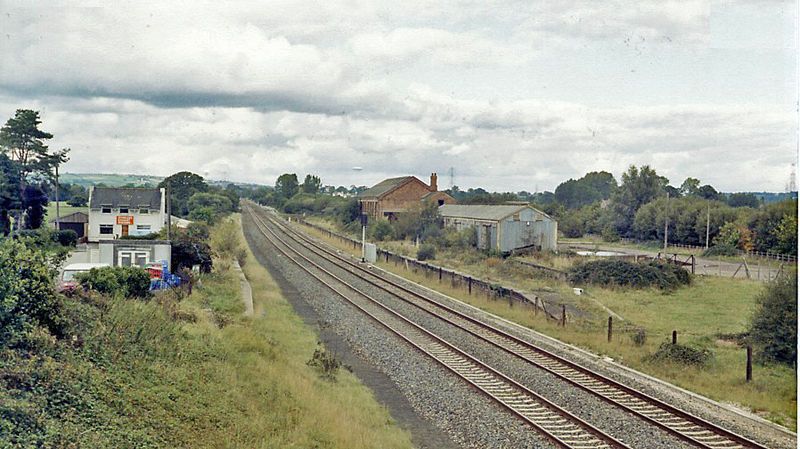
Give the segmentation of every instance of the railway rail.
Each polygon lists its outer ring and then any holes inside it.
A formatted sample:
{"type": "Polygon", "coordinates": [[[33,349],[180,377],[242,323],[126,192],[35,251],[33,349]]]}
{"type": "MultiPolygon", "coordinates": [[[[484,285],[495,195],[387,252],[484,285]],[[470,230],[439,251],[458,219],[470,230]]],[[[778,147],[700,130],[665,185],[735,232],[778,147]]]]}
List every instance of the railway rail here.
{"type": "MultiPolygon", "coordinates": [[[[708,449],[767,449],[762,445],[753,441],[593,371],[484,322],[375,273],[371,270],[320,245],[316,242],[273,218],[266,216],[266,220],[311,252],[337,265],[376,287],[450,324],[459,328],[501,350],[553,375],[558,378],[638,417],[697,447],[708,449]]],[[[265,222],[256,216],[254,210],[250,208],[255,220],[265,222]]]]}
{"type": "Polygon", "coordinates": [[[318,264],[293,247],[267,226],[265,222],[255,214],[249,205],[244,208],[251,214],[260,232],[285,257],[365,314],[419,351],[423,353],[529,424],[540,433],[559,447],[574,449],[631,449],[627,445],[568,412],[498,371],[409,320],[318,264]],[[339,285],[357,295],[347,294],[339,285]]]}

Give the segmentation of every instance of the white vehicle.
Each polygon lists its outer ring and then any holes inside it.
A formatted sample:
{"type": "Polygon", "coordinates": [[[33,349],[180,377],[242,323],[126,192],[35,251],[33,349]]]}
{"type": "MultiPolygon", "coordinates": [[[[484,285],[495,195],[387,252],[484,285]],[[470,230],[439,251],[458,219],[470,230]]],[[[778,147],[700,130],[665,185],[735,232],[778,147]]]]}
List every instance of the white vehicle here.
{"type": "Polygon", "coordinates": [[[77,263],[68,265],[63,269],[59,279],[59,290],[63,291],[67,290],[71,290],[77,287],[78,283],[76,279],[76,275],[88,272],[93,268],[100,268],[110,266],[106,263],[77,263]]]}

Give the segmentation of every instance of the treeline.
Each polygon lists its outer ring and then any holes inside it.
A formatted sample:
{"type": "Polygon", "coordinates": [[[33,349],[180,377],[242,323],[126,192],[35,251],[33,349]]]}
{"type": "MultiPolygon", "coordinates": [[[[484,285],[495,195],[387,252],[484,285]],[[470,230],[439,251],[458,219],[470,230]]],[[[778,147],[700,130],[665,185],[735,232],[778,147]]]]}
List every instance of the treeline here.
{"type": "Polygon", "coordinates": [[[712,186],[690,177],[676,187],[649,166],[630,166],[618,182],[609,172],[591,172],[578,179],[570,179],[558,185],[554,192],[529,193],[524,191],[520,192],[491,193],[479,188],[462,191],[456,186],[446,191],[463,204],[499,204],[511,201],[526,201],[559,220],[559,229],[565,237],[577,238],[586,235],[599,235],[609,242],[624,238],[642,240],[664,241],[665,221],[669,220],[668,241],[675,244],[706,245],[706,223],[709,227],[709,243],[733,253],[737,249],[797,255],[797,199],[789,196],[759,196],[770,199],[785,198],[778,202],[764,202],[754,193],[721,193],[712,186]]]}

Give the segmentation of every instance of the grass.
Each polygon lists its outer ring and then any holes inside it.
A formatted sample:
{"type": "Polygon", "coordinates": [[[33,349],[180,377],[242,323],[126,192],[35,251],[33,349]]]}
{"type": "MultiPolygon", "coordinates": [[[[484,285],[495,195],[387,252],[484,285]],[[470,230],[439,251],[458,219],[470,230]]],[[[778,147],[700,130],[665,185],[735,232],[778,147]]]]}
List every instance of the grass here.
{"type": "MultiPolygon", "coordinates": [[[[580,318],[571,317],[569,325],[565,328],[526,307],[488,298],[482,295],[469,295],[461,288],[451,288],[449,282],[439,283],[437,277],[429,277],[380,261],[377,266],[509,320],[598,354],[608,356],[628,366],[684,388],[719,401],[738,405],[793,430],[797,429],[796,370],[782,365],[755,365],[753,382],[745,383],[745,350],[722,337],[745,331],[755,303],[754,299],[764,285],[759,282],[710,276],[704,277],[696,276],[691,286],[667,293],[654,289],[644,290],[587,288],[582,296],[573,295],[570,286],[561,281],[535,277],[531,272],[506,263],[488,264],[489,259],[475,259],[444,253],[431,262],[511,287],[531,292],[558,293],[562,302],[574,306],[585,314],[580,318]],[[653,363],[646,360],[662,342],[669,341],[672,330],[677,330],[679,341],[711,348],[716,356],[708,366],[696,367],[670,363],[653,363]],[[599,304],[604,305],[624,318],[624,322],[616,322],[614,335],[610,344],[606,339],[606,313],[599,304]],[[632,342],[630,331],[637,328],[644,328],[648,339],[641,347],[632,342]]],[[[305,231],[326,242],[356,255],[352,247],[306,226],[305,231]]]]}
{"type": "MultiPolygon", "coordinates": [[[[62,201],[59,204],[59,208],[60,216],[64,217],[73,213],[78,212],[83,212],[88,214],[88,207],[77,207],[69,206],[66,202],[62,201]]],[[[46,214],[47,220],[55,219],[56,215],[56,202],[50,202],[46,209],[46,214]]]]}
{"type": "MultiPolygon", "coordinates": [[[[56,341],[47,336],[35,340],[38,348],[30,353],[0,346],[0,447],[129,448],[412,448],[409,434],[396,426],[389,414],[352,373],[340,369],[334,381],[324,380],[316,370],[306,364],[318,347],[316,335],[297,316],[265,269],[255,262],[248,248],[249,263],[243,267],[253,287],[256,315],[244,318],[237,274],[228,269],[202,276],[202,286],[196,286],[192,295],[181,299],[168,291],[149,301],[106,298],[95,294],[67,301],[71,320],[76,321],[76,340],[56,341]]],[[[239,226],[233,229],[241,237],[239,226]]]]}

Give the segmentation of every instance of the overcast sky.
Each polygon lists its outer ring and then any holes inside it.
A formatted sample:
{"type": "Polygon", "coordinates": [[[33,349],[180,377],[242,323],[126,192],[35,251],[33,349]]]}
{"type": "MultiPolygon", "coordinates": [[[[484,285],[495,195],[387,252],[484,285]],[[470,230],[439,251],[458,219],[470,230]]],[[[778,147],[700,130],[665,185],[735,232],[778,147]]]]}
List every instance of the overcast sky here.
{"type": "Polygon", "coordinates": [[[627,166],[649,164],[677,186],[689,175],[724,191],[783,190],[797,155],[798,46],[796,1],[519,1],[429,2],[406,1],[242,2],[125,2],[123,7],[74,7],[75,1],[52,4],[0,0],[0,120],[6,121],[18,107],[40,110],[44,129],[56,135],[50,148],[72,147],[71,160],[61,171],[168,175],[179,170],[191,170],[210,178],[270,184],[283,172],[316,173],[329,185],[373,184],[388,176],[440,174],[440,188],[449,187],[451,166],[458,186],[504,190],[552,191],[560,182],[596,170],[610,171],[618,178],[627,166]]]}

